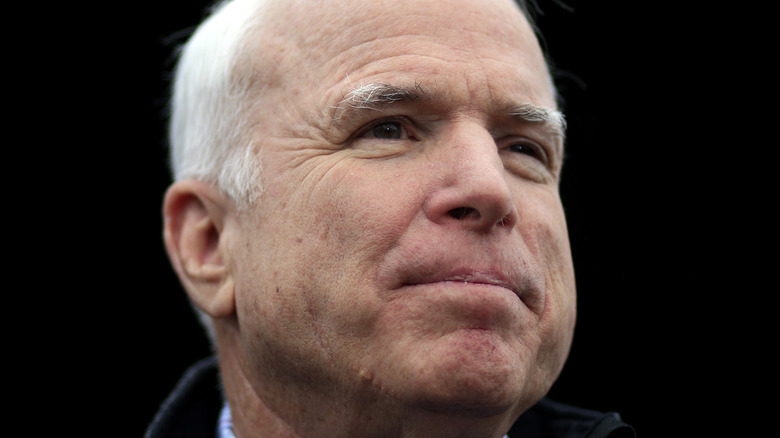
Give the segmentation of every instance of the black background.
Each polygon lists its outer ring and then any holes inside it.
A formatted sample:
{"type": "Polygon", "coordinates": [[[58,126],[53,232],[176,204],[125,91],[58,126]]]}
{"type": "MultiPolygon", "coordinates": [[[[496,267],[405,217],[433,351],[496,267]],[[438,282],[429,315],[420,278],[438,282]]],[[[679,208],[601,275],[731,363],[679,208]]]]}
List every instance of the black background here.
{"type": "MultiPolygon", "coordinates": [[[[753,168],[765,158],[757,147],[745,149],[744,131],[759,129],[733,111],[740,92],[762,87],[759,75],[752,84],[731,74],[750,63],[723,13],[691,4],[663,10],[637,2],[568,0],[565,5],[549,0],[539,0],[536,20],[553,63],[569,124],[567,160],[561,187],[568,220],[577,276],[579,319],[570,361],[550,394],[561,401],[605,411],[617,411],[640,431],[640,437],[701,436],[690,431],[718,426],[744,398],[745,372],[734,378],[726,357],[759,357],[737,332],[734,314],[759,306],[747,283],[754,273],[742,270],[752,251],[742,245],[761,225],[742,218],[764,215],[741,185],[761,185],[753,168]]],[[[31,77],[45,97],[27,96],[21,110],[41,119],[24,136],[46,146],[46,162],[27,173],[51,175],[45,189],[32,189],[37,220],[22,221],[39,237],[34,245],[26,245],[20,258],[33,267],[26,283],[34,289],[22,314],[33,326],[45,328],[23,344],[29,361],[44,364],[31,396],[35,414],[67,411],[68,422],[87,420],[101,435],[139,437],[187,365],[209,354],[209,347],[163,252],[160,209],[168,179],[165,136],[167,86],[176,44],[204,17],[205,1],[170,0],[163,2],[80,4],[47,11],[57,31],[25,53],[25,59],[43,66],[31,77]]],[[[11,218],[25,218],[24,209],[8,203],[11,218]]]]}

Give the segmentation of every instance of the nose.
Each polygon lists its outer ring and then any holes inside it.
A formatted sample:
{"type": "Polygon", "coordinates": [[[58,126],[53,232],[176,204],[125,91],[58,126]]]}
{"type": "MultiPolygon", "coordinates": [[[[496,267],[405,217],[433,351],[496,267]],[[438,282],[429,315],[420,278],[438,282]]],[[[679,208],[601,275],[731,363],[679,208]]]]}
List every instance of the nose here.
{"type": "Polygon", "coordinates": [[[517,224],[518,215],[505,170],[494,140],[488,131],[477,124],[462,123],[455,127],[437,144],[433,167],[439,175],[439,185],[427,198],[424,207],[424,211],[429,220],[441,225],[458,227],[475,232],[489,233],[499,229],[510,230],[517,224]]]}

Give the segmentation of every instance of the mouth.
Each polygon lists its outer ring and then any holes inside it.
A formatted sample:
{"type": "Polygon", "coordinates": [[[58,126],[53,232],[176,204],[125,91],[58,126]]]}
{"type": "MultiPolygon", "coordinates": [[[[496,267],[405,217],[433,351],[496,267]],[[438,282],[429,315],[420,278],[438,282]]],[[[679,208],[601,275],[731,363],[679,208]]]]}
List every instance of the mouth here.
{"type": "Polygon", "coordinates": [[[410,308],[436,309],[432,314],[426,312],[426,318],[437,321],[436,326],[445,331],[454,327],[492,331],[496,329],[503,330],[516,326],[521,321],[527,321],[528,314],[523,309],[528,307],[527,299],[528,291],[515,286],[508,275],[497,269],[461,268],[463,269],[444,270],[415,275],[405,281],[398,296],[412,300],[405,303],[414,303],[410,308]]]}
{"type": "Polygon", "coordinates": [[[435,276],[420,282],[411,284],[426,284],[444,282],[462,283],[482,285],[497,286],[507,289],[517,294],[519,292],[514,289],[508,279],[497,271],[460,270],[456,272],[443,275],[435,276]]]}
{"type": "Polygon", "coordinates": [[[509,275],[506,270],[490,267],[464,267],[450,270],[425,270],[426,272],[417,271],[406,278],[402,283],[401,287],[432,286],[439,284],[444,286],[451,285],[463,285],[468,286],[470,290],[476,291],[478,288],[487,291],[488,287],[499,293],[511,293],[533,311],[540,311],[543,302],[540,284],[534,276],[523,275],[518,272],[515,276],[509,275]]]}
{"type": "Polygon", "coordinates": [[[501,287],[510,291],[516,295],[520,296],[519,288],[513,286],[512,282],[500,271],[496,269],[475,269],[466,268],[430,275],[420,275],[419,278],[414,278],[404,283],[404,286],[410,286],[440,283],[458,283],[501,287]]]}

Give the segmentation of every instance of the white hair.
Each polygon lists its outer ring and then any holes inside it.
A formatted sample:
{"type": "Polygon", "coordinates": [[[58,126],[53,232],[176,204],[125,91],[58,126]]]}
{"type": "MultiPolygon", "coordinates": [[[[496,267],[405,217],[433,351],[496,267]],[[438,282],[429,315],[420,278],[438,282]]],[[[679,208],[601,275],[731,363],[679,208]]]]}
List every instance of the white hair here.
{"type": "Polygon", "coordinates": [[[253,20],[264,0],[233,0],[223,2],[212,8],[210,17],[200,25],[182,49],[175,74],[171,102],[171,114],[169,135],[171,167],[175,181],[194,179],[214,183],[241,207],[253,203],[260,190],[258,177],[260,165],[248,128],[249,109],[253,102],[252,95],[260,90],[252,89],[253,78],[249,77],[247,64],[248,36],[252,29],[253,20]]]}
{"type": "MultiPolygon", "coordinates": [[[[261,6],[266,0],[233,0],[222,2],[212,8],[210,16],[200,25],[181,50],[175,74],[171,99],[171,113],[169,133],[171,170],[176,181],[193,179],[210,182],[216,185],[242,209],[254,202],[261,190],[258,177],[261,169],[259,157],[249,134],[248,124],[251,106],[256,99],[251,99],[260,91],[251,88],[254,84],[251,71],[247,66],[248,36],[261,6]]],[[[193,305],[199,319],[204,327],[213,347],[216,347],[216,337],[211,317],[193,305]]]]}

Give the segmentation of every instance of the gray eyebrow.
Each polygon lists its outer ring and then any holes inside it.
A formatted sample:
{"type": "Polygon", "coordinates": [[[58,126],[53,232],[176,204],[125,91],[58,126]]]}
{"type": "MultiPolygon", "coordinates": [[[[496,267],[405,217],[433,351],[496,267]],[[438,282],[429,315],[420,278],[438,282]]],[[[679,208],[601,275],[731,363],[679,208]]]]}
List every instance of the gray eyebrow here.
{"type": "MultiPolygon", "coordinates": [[[[370,83],[362,85],[354,86],[344,97],[335,108],[337,110],[334,116],[335,121],[341,119],[343,115],[351,109],[364,109],[377,111],[388,105],[400,102],[416,100],[430,96],[422,88],[418,82],[409,87],[398,86],[381,83],[370,83]]],[[[564,114],[556,109],[549,108],[530,103],[526,103],[508,108],[507,113],[510,117],[529,123],[540,123],[548,126],[553,134],[565,139],[566,122],[564,114]]]]}
{"type": "Polygon", "coordinates": [[[401,87],[380,83],[371,83],[352,88],[341,101],[336,108],[340,110],[336,118],[340,118],[347,109],[359,109],[380,110],[383,106],[403,101],[407,101],[416,100],[426,95],[418,83],[411,87],[401,87]]]}
{"type": "Polygon", "coordinates": [[[564,114],[557,110],[528,103],[510,109],[508,113],[511,117],[516,118],[529,123],[541,123],[549,126],[553,133],[565,138],[566,122],[564,114]]]}

